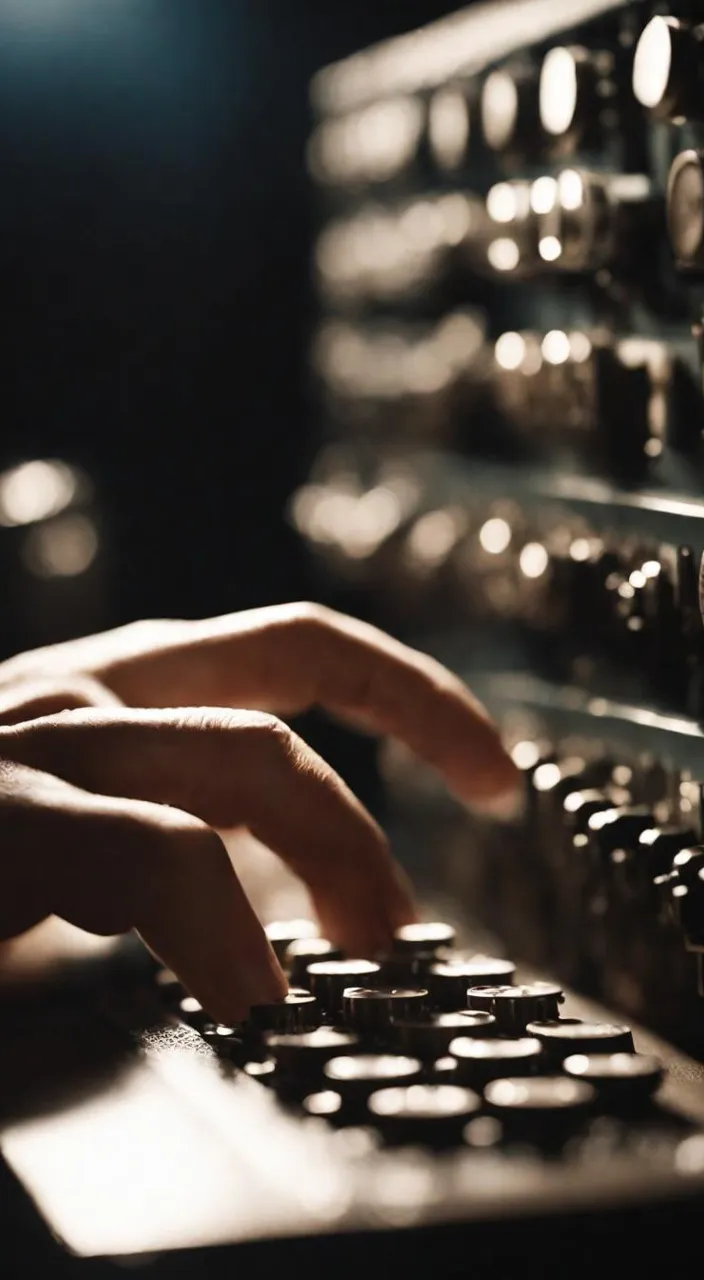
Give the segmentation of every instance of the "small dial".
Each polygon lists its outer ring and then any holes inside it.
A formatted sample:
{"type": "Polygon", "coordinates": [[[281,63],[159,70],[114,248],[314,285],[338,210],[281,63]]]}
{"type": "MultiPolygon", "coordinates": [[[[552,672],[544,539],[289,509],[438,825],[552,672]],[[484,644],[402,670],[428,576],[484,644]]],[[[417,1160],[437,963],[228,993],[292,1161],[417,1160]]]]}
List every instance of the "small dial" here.
{"type": "Polygon", "coordinates": [[[693,27],[671,16],[655,15],[644,28],[637,44],[633,65],[632,83],[635,98],[656,117],[676,122],[702,119],[703,55],[702,28],[693,27]]]}
{"type": "Polygon", "coordinates": [[[669,173],[667,192],[667,222],[670,243],[677,265],[684,269],[694,270],[704,268],[704,169],[701,152],[691,149],[680,153],[674,160],[669,173]]]}

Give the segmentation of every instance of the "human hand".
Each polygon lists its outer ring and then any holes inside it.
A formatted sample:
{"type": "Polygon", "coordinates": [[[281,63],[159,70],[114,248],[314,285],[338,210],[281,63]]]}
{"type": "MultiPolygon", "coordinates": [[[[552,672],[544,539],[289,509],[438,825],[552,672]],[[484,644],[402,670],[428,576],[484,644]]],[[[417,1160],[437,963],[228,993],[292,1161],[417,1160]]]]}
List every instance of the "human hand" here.
{"type": "Polygon", "coordinates": [[[460,680],[435,661],[361,622],[315,605],[297,604],[260,609],[203,621],[151,621],[20,655],[0,667],[0,940],[13,937],[53,914],[95,934],[114,935],[134,928],[215,1018],[227,1023],[243,1018],[251,1005],[282,998],[287,982],[216,831],[245,826],[305,881],[324,933],[352,953],[371,954],[386,946],[394,929],[416,917],[412,893],[378,826],[334,771],[278,717],[319,705],[350,726],[398,738],[440,772],[459,799],[490,811],[510,807],[520,794],[520,777],[485,712],[460,680]]]}

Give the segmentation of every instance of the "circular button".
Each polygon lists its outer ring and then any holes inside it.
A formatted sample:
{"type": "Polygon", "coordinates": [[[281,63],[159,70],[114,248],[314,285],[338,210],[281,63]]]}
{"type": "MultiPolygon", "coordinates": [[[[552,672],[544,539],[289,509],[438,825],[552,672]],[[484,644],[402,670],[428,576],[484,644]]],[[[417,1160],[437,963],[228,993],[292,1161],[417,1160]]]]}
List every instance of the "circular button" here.
{"type": "Polygon", "coordinates": [[[306,919],[292,919],[294,920],[272,922],[265,927],[265,931],[278,960],[282,962],[290,944],[299,939],[316,937],[319,932],[317,925],[313,921],[306,919]]]}
{"type": "Polygon", "coordinates": [[[428,991],[423,989],[346,987],[343,994],[343,1021],[358,1032],[369,1034],[388,1032],[391,1024],[398,1019],[417,1019],[422,1016],[426,1009],[428,1000],[428,991]]]}
{"type": "Polygon", "coordinates": [[[702,67],[702,47],[701,38],[696,30],[672,17],[657,15],[644,27],[637,45],[633,65],[632,83],[635,98],[656,117],[680,122],[686,119],[701,119],[702,67]]]}
{"type": "Polygon", "coordinates": [[[562,1064],[564,1071],[571,1077],[587,1082],[595,1088],[602,1104],[620,1110],[641,1106],[647,1103],[662,1081],[664,1073],[662,1065],[655,1057],[628,1052],[606,1053],[583,1053],[579,1052],[567,1057],[562,1064]]]}
{"type": "Polygon", "coordinates": [[[343,1105],[343,1100],[340,1094],[333,1090],[322,1090],[304,1097],[302,1104],[303,1110],[310,1116],[333,1120],[338,1117],[343,1105]]]}
{"type": "Polygon", "coordinates": [[[341,949],[328,940],[320,937],[294,939],[287,947],[283,959],[283,966],[288,971],[292,985],[308,988],[308,967],[310,963],[325,960],[341,960],[343,954],[341,949]]]}
{"type": "Polygon", "coordinates": [[[368,1103],[369,1112],[381,1129],[387,1140],[393,1143],[411,1142],[433,1147],[446,1145],[459,1141],[463,1128],[482,1106],[479,1097],[470,1090],[447,1084],[421,1084],[403,1088],[384,1088],[372,1094],[368,1103]]]}
{"type": "Polygon", "coordinates": [[[481,98],[481,119],[483,135],[488,146],[494,151],[505,150],[510,144],[516,131],[519,107],[519,95],[515,79],[506,71],[498,70],[489,75],[483,87],[481,98]]]}
{"type": "Polygon", "coordinates": [[[544,1059],[541,1043],[534,1037],[525,1037],[514,1039],[489,1039],[483,1040],[461,1036],[450,1042],[449,1053],[458,1061],[457,1078],[459,1082],[481,1090],[490,1081],[507,1075],[516,1076],[530,1075],[536,1072],[544,1059]]]}
{"type": "Polygon", "coordinates": [[[206,1024],[202,1030],[203,1038],[220,1054],[230,1057],[236,1057],[244,1047],[244,1043],[241,1028],[231,1027],[224,1024],[206,1024]]]}
{"type": "Polygon", "coordinates": [[[429,970],[438,957],[445,954],[445,948],[441,948],[437,951],[424,954],[397,953],[379,958],[380,971],[379,980],[384,986],[390,987],[427,988],[429,970]]]}
{"type": "Polygon", "coordinates": [[[455,959],[435,964],[429,968],[428,983],[432,1003],[435,1007],[447,1011],[467,1009],[467,992],[469,988],[478,985],[506,985],[512,983],[515,973],[515,966],[512,962],[478,954],[466,959],[455,959]]]}
{"type": "Polygon", "coordinates": [[[614,806],[613,800],[604,792],[594,789],[587,789],[580,791],[570,792],[565,798],[563,805],[565,816],[570,828],[574,834],[585,834],[588,830],[590,818],[596,813],[612,810],[614,806]]]}
{"type": "Polygon", "coordinates": [[[454,171],[462,166],[467,157],[471,128],[471,110],[470,101],[466,91],[458,86],[449,86],[434,93],[430,100],[428,110],[428,142],[430,152],[438,168],[443,171],[454,171]]]}
{"type": "Polygon", "coordinates": [[[456,933],[453,927],[445,923],[438,922],[408,924],[396,930],[393,937],[394,952],[415,955],[425,955],[437,953],[440,949],[455,946],[456,933]]]}
{"type": "Polygon", "coordinates": [[[168,1004],[176,1006],[185,995],[184,988],[174,972],[166,968],[161,968],[155,974],[154,981],[158,992],[161,998],[168,1004]]]}
{"type": "Polygon", "coordinates": [[[399,1055],[383,1054],[373,1055],[362,1054],[354,1056],[342,1056],[331,1059],[323,1068],[323,1076],[329,1086],[339,1092],[346,1103],[356,1103],[364,1101],[376,1090],[389,1086],[405,1086],[420,1081],[422,1074],[422,1063],[417,1059],[399,1055]]]}
{"type": "Polygon", "coordinates": [[[565,999],[560,987],[547,982],[538,981],[514,986],[504,985],[479,985],[468,990],[468,1007],[492,1013],[496,1018],[499,1031],[514,1034],[524,1030],[529,1021],[550,1021],[559,1017],[559,1006],[565,999]]]}
{"type": "Polygon", "coordinates": [[[702,153],[693,149],[679,153],[673,162],[669,173],[667,189],[667,221],[670,244],[677,264],[686,269],[696,269],[704,267],[704,168],[702,162],[702,153]]]}
{"type": "Polygon", "coordinates": [[[480,112],[483,137],[488,148],[494,152],[523,157],[538,151],[542,135],[539,116],[539,78],[536,69],[530,65],[501,68],[491,73],[485,81],[481,91],[480,112]]]}
{"type": "Polygon", "coordinates": [[[272,1084],[276,1071],[276,1065],[274,1061],[270,1059],[254,1060],[246,1062],[243,1067],[243,1071],[252,1078],[258,1080],[262,1083],[272,1084]]]}
{"type": "Polygon", "coordinates": [[[641,865],[649,882],[657,875],[666,873],[672,866],[674,856],[684,848],[691,845],[697,839],[694,829],[674,824],[645,828],[638,838],[635,854],[635,861],[641,865]]]}
{"type": "Polygon", "coordinates": [[[593,144],[597,142],[604,122],[604,108],[609,106],[615,96],[615,85],[612,78],[614,56],[605,52],[596,53],[580,46],[557,46],[548,52],[542,64],[539,85],[539,115],[543,130],[561,152],[574,150],[580,143],[593,144]]]}
{"type": "Polygon", "coordinates": [[[326,1027],[320,1027],[313,1031],[301,1033],[270,1033],[265,1036],[265,1043],[268,1051],[276,1061],[282,1074],[298,1078],[321,1071],[326,1062],[331,1058],[354,1051],[360,1042],[354,1033],[326,1027]]]}
{"type": "Polygon", "coordinates": [[[198,1000],[191,996],[186,996],[178,1003],[178,1011],[183,1020],[196,1029],[201,1030],[210,1020],[207,1013],[198,1000]]]}
{"type": "Polygon", "coordinates": [[[546,132],[555,137],[565,135],[573,126],[577,109],[578,93],[577,68],[575,55],[569,48],[557,47],[549,51],[542,64],[539,86],[539,108],[541,123],[546,132]]]}
{"type": "Polygon", "coordinates": [[[377,963],[362,959],[346,959],[314,962],[308,966],[308,977],[312,993],[316,996],[326,1013],[331,1016],[341,1015],[343,993],[346,987],[369,987],[380,976],[380,967],[377,963]]]}
{"type": "Polygon", "coordinates": [[[652,811],[646,806],[623,806],[609,809],[590,815],[587,826],[590,850],[594,853],[596,861],[600,863],[608,860],[615,849],[632,846],[644,830],[653,826],[655,821],[652,811]]]}
{"type": "Polygon", "coordinates": [[[526,1029],[528,1035],[533,1036],[540,1041],[552,1062],[561,1063],[566,1057],[579,1052],[583,1054],[633,1052],[633,1038],[630,1028],[622,1025],[567,1019],[555,1021],[536,1021],[529,1023],[526,1029]]]}
{"type": "Polygon", "coordinates": [[[424,1059],[434,1058],[445,1053],[453,1040],[459,1036],[489,1037],[496,1034],[496,1018],[486,1012],[474,1011],[472,1012],[453,1012],[434,1014],[426,1021],[399,1020],[394,1026],[394,1037],[399,1046],[407,1051],[424,1059]]]}
{"type": "Polygon", "coordinates": [[[484,1095],[486,1103],[492,1112],[505,1126],[507,1133],[549,1146],[555,1138],[561,1139],[577,1124],[587,1118],[597,1099],[596,1089],[584,1081],[564,1076],[539,1076],[530,1079],[514,1078],[497,1079],[487,1085],[484,1095]]]}
{"type": "Polygon", "coordinates": [[[310,992],[295,988],[291,988],[284,1000],[267,1004],[251,1006],[247,1027],[258,1032],[271,1031],[284,1031],[288,1032],[303,1031],[315,1028],[319,1022],[319,1010],[318,1001],[310,992]]]}

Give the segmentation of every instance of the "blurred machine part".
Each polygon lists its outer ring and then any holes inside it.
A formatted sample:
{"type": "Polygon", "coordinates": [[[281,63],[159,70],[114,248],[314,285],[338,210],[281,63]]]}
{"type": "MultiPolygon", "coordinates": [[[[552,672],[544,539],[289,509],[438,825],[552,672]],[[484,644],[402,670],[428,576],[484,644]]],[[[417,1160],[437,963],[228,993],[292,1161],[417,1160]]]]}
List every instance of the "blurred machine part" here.
{"type": "Polygon", "coordinates": [[[2,607],[0,611],[0,657],[103,629],[111,622],[104,520],[93,482],[81,469],[57,459],[32,459],[0,472],[0,577],[2,581],[2,607]]]}

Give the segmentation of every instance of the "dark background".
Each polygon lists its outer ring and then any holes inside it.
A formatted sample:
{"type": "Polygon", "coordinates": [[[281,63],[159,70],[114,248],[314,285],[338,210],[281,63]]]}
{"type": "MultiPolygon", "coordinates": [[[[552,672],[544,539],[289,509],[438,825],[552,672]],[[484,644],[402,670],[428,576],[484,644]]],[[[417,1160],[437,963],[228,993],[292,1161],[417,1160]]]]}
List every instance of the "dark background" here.
{"type": "Polygon", "coordinates": [[[34,456],[55,456],[82,463],[97,482],[108,531],[108,622],[120,622],[141,615],[194,616],[319,593],[302,550],[284,520],[285,499],[305,474],[315,445],[314,415],[306,401],[304,351],[312,313],[307,263],[315,206],[303,162],[309,128],[307,84],[317,68],[380,38],[412,28],[456,6],[431,0],[50,0],[0,0],[0,302],[6,318],[0,356],[0,467],[34,456]]]}

